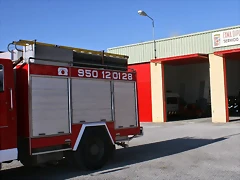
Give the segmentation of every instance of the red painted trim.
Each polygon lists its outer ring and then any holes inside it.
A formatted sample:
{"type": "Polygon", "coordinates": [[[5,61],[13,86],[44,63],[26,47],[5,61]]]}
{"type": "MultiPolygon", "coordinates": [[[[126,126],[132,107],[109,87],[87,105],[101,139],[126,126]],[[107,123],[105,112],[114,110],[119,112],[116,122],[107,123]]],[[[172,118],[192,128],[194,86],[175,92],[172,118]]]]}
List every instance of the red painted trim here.
{"type": "Polygon", "coordinates": [[[133,128],[119,129],[115,130],[116,133],[120,133],[121,136],[134,135],[139,134],[140,130],[140,125],[139,127],[133,128]]]}
{"type": "Polygon", "coordinates": [[[111,135],[114,142],[115,142],[116,136],[115,126],[114,122],[107,122],[106,124],[109,131],[111,135]]]}
{"type": "MultiPolygon", "coordinates": [[[[75,124],[77,125],[72,125],[72,134],[65,135],[59,136],[46,137],[32,138],[31,141],[31,148],[33,149],[46,147],[50,146],[61,145],[65,144],[65,140],[70,139],[71,141],[71,147],[73,148],[77,139],[77,138],[82,126],[81,124],[75,124]]],[[[116,133],[118,133],[122,136],[133,135],[135,135],[139,134],[140,130],[140,126],[134,128],[130,128],[120,129],[115,130],[114,126],[114,122],[107,122],[106,124],[111,135],[114,141],[115,141],[116,133]]]]}
{"type": "Polygon", "coordinates": [[[29,64],[29,70],[30,74],[41,75],[59,76],[58,73],[59,68],[63,68],[67,70],[67,72],[66,70],[67,75],[64,75],[68,77],[69,75],[69,69],[68,67],[60,66],[45,65],[35,64],[29,64]]]}
{"type": "Polygon", "coordinates": [[[161,63],[162,78],[162,87],[163,101],[163,108],[164,122],[167,122],[167,118],[166,105],[165,90],[165,76],[164,65],[165,64],[161,63]]]}
{"type": "Polygon", "coordinates": [[[50,146],[61,145],[65,144],[65,140],[67,139],[71,139],[71,135],[65,135],[61,136],[55,136],[49,137],[33,138],[31,140],[31,147],[32,149],[37,148],[47,147],[50,146]]]}
{"type": "Polygon", "coordinates": [[[137,115],[138,123],[138,127],[140,127],[140,120],[139,107],[139,100],[138,96],[139,98],[138,93],[138,89],[137,76],[137,70],[136,72],[135,81],[136,79],[135,88],[136,88],[135,91],[137,99],[136,103],[137,101],[136,105],[137,107],[137,115]]]}
{"type": "Polygon", "coordinates": [[[138,103],[139,121],[142,122],[152,122],[152,103],[151,98],[152,100],[151,87],[151,77],[150,73],[151,69],[149,61],[148,63],[144,63],[135,65],[129,65],[129,68],[135,69],[136,70],[137,94],[138,103]]]}
{"type": "Polygon", "coordinates": [[[227,72],[226,62],[226,58],[223,58],[223,64],[224,78],[224,82],[225,96],[225,103],[226,117],[226,122],[229,122],[229,116],[228,101],[228,94],[227,79],[227,74],[226,70],[227,72]]]}
{"type": "Polygon", "coordinates": [[[16,70],[16,92],[17,112],[17,119],[18,123],[17,128],[18,136],[27,138],[30,136],[29,131],[30,126],[29,119],[29,97],[28,78],[28,71],[29,69],[28,64],[20,64],[22,65],[17,65],[16,70]],[[24,107],[23,105],[24,103],[24,107]]]}
{"type": "MultiPolygon", "coordinates": [[[[50,146],[61,145],[65,144],[65,140],[70,139],[71,141],[71,147],[73,148],[77,139],[78,136],[82,127],[82,124],[76,124],[72,125],[72,133],[67,135],[55,136],[54,135],[50,137],[46,137],[32,138],[31,141],[31,148],[40,148],[50,146]]],[[[113,139],[115,140],[114,122],[107,122],[106,124],[113,139]]]]}
{"type": "Polygon", "coordinates": [[[176,56],[164,58],[160,58],[151,60],[151,62],[156,63],[164,62],[169,61],[177,60],[186,59],[199,58],[197,59],[201,58],[204,59],[208,59],[208,54],[202,54],[196,53],[198,54],[191,54],[179,56],[176,56]]]}
{"type": "Polygon", "coordinates": [[[59,66],[47,65],[31,64],[30,67],[30,74],[39,75],[59,76],[72,77],[83,78],[102,79],[116,80],[129,81],[134,81],[136,80],[136,76],[134,72],[117,71],[109,70],[103,70],[91,68],[79,68],[69,67],[59,66]]]}
{"type": "Polygon", "coordinates": [[[227,54],[236,53],[240,53],[240,48],[236,48],[237,49],[224,50],[220,51],[216,51],[215,50],[214,55],[222,56],[227,54]]]}
{"type": "Polygon", "coordinates": [[[227,78],[227,71],[226,73],[227,69],[226,64],[227,59],[234,59],[239,60],[240,54],[240,48],[236,48],[236,49],[225,50],[219,51],[214,52],[214,56],[215,55],[223,57],[223,63],[224,79],[225,96],[226,115],[226,122],[229,122],[229,118],[228,101],[228,95],[227,78]]]}

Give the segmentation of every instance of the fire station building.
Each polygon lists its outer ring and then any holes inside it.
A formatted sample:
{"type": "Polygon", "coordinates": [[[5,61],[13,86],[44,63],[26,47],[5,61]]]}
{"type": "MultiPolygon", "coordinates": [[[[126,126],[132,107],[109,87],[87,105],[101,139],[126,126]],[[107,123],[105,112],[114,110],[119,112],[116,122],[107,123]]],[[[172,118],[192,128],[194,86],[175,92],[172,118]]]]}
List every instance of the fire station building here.
{"type": "Polygon", "coordinates": [[[154,42],[152,41],[111,48],[107,52],[121,54],[129,56],[129,67],[133,68],[137,71],[138,85],[139,118],[141,122],[166,122],[174,115],[179,115],[180,117],[195,118],[211,117],[212,122],[220,122],[225,123],[231,121],[231,117],[235,117],[239,116],[238,99],[240,88],[240,26],[236,26],[197,33],[164,39],[156,40],[156,59],[154,56],[154,42]]]}

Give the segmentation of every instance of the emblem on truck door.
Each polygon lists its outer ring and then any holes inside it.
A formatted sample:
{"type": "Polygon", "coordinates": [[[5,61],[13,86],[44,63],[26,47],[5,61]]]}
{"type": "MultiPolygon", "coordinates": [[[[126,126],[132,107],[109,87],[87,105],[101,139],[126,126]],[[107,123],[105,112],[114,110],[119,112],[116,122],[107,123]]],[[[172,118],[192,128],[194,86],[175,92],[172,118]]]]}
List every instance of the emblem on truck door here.
{"type": "Polygon", "coordinates": [[[58,75],[67,76],[68,76],[68,69],[66,68],[59,67],[58,70],[58,75]]]}

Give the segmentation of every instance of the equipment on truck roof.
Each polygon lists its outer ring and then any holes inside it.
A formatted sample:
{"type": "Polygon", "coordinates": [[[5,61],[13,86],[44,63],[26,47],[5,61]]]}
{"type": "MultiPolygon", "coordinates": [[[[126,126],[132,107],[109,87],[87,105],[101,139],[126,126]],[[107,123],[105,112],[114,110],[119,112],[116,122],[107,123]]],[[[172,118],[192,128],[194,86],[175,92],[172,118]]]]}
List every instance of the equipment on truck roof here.
{"type": "Polygon", "coordinates": [[[47,49],[59,48],[65,50],[65,52],[70,51],[72,56],[72,64],[75,66],[87,67],[100,68],[116,70],[127,70],[127,64],[128,56],[110,53],[107,53],[103,51],[96,51],[84,49],[65,46],[63,46],[38,42],[36,40],[32,41],[26,40],[21,40],[17,41],[14,41],[8,45],[8,49],[10,53],[12,51],[9,46],[14,45],[16,50],[22,52],[23,52],[23,49],[18,49],[20,48],[16,46],[23,46],[23,48],[29,47],[30,45],[35,46],[35,48],[39,47],[41,50],[41,47],[50,47],[47,49]]]}

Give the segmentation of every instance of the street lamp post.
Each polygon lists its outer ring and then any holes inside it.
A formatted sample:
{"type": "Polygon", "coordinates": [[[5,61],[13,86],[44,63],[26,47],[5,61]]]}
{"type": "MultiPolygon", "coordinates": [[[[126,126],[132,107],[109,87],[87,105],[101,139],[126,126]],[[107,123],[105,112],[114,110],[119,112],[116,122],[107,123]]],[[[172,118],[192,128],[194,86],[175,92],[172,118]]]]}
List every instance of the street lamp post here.
{"type": "Polygon", "coordinates": [[[157,58],[156,55],[156,48],[155,33],[154,26],[154,22],[153,18],[150,17],[147,13],[142,10],[140,10],[139,9],[138,14],[142,16],[146,16],[152,20],[153,34],[154,48],[154,54],[155,60],[157,58]]]}

